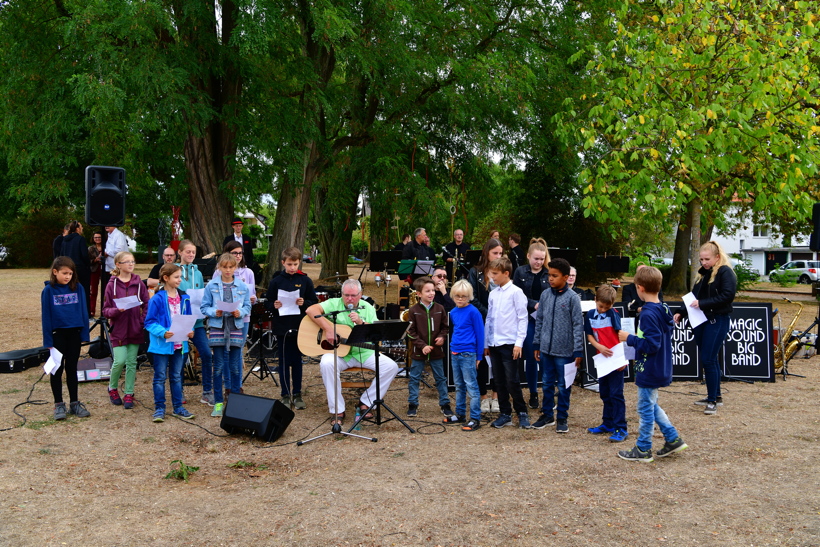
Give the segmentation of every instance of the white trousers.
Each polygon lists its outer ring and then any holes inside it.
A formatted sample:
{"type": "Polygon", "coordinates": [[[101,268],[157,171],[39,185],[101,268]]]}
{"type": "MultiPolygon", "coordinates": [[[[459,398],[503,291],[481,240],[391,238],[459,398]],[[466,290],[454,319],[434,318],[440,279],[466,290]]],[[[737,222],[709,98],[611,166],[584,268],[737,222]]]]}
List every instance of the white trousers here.
{"type": "MultiPolygon", "coordinates": [[[[341,394],[341,382],[339,374],[334,375],[334,354],[325,354],[321,359],[320,368],[327,395],[329,412],[332,414],[337,412],[341,413],[345,411],[345,401],[341,394]],[[338,400],[338,410],[336,405],[338,400]]],[[[380,353],[379,360],[379,376],[373,379],[372,383],[362,395],[360,400],[362,404],[369,406],[376,400],[376,382],[379,381],[379,390],[381,398],[385,398],[390,386],[398,371],[398,365],[388,356],[380,353]]],[[[339,373],[351,367],[360,367],[375,371],[375,356],[371,356],[363,364],[354,358],[346,362],[342,357],[337,359],[337,372],[339,373]]]]}

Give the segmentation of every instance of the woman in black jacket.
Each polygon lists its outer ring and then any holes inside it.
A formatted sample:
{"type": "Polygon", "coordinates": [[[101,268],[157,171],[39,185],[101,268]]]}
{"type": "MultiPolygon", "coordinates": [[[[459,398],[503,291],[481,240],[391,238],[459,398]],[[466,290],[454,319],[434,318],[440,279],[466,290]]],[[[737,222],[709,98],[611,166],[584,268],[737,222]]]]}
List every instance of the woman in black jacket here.
{"type": "MultiPolygon", "coordinates": [[[[737,280],[728,257],[719,244],[713,241],[709,241],[700,247],[700,259],[701,267],[696,278],[692,291],[696,299],[692,302],[691,306],[702,311],[708,320],[693,329],[696,342],[698,346],[707,386],[707,397],[694,403],[706,406],[704,413],[709,415],[717,413],[717,406],[722,405],[720,385],[721,372],[718,357],[719,352],[724,343],[730,327],[730,315],[733,310],[732,303],[736,294],[737,280]]],[[[686,314],[686,308],[682,307],[674,317],[676,323],[686,314]]]]}
{"type": "Polygon", "coordinates": [[[66,256],[72,259],[75,263],[78,280],[85,290],[87,309],[90,310],[90,289],[91,267],[88,251],[88,245],[83,235],[83,227],[81,223],[73,219],[69,225],[68,233],[63,239],[60,251],[60,256],[66,256]]]}

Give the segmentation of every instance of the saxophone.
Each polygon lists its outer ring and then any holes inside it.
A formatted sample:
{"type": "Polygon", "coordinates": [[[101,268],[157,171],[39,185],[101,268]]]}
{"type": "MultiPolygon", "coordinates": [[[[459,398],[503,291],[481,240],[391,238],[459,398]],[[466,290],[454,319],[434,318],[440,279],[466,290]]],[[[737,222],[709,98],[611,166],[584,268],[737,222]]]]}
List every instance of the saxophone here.
{"type": "Polygon", "coordinates": [[[799,302],[792,302],[791,300],[784,298],[788,302],[797,304],[800,308],[795,316],[788,326],[786,330],[781,337],[778,344],[775,345],[774,352],[774,368],[776,372],[779,372],[803,344],[798,337],[793,337],[794,326],[802,313],[804,306],[799,302]]]}
{"type": "Polygon", "coordinates": [[[406,309],[402,311],[400,317],[401,321],[408,322],[410,318],[410,314],[409,310],[415,305],[419,302],[419,297],[417,291],[411,290],[408,296],[408,305],[406,309]]]}

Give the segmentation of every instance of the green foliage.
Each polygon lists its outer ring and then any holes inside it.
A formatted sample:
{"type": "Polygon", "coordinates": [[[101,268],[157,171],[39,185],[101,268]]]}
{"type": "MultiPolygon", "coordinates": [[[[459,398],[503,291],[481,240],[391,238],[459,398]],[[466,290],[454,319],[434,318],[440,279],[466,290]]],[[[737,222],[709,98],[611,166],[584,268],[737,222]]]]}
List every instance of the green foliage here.
{"type": "Polygon", "coordinates": [[[188,466],[181,460],[174,460],[170,462],[172,469],[164,478],[167,479],[183,480],[187,483],[190,476],[201,468],[198,467],[188,466]],[[176,468],[173,468],[174,464],[178,464],[176,468]]]}
{"type": "Polygon", "coordinates": [[[733,268],[737,279],[737,291],[744,291],[753,287],[757,282],[759,278],[759,275],[752,273],[751,269],[744,262],[740,262],[733,268]]]}
{"type": "Polygon", "coordinates": [[[9,255],[6,261],[10,266],[40,268],[48,268],[53,261],[52,244],[53,240],[62,233],[63,226],[70,220],[78,217],[68,215],[64,209],[52,208],[46,208],[35,212],[23,215],[14,220],[7,220],[0,222],[0,244],[8,249],[9,255]]]}

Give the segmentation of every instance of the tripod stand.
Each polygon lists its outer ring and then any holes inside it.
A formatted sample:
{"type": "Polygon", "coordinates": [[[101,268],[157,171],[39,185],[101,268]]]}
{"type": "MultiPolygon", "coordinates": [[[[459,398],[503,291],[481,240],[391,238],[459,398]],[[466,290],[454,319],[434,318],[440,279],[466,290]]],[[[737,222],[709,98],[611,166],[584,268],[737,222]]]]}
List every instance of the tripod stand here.
{"type": "MultiPolygon", "coordinates": [[[[322,314],[316,317],[327,317],[333,325],[333,338],[336,342],[333,346],[333,353],[334,373],[335,383],[334,390],[339,390],[335,393],[334,400],[334,405],[333,422],[330,431],[303,441],[298,441],[296,446],[301,446],[309,442],[325,437],[329,435],[338,434],[369,440],[372,442],[377,442],[377,438],[373,437],[368,437],[357,434],[351,432],[360,420],[356,421],[349,431],[343,432],[339,418],[338,402],[341,397],[341,383],[339,379],[338,364],[338,352],[339,338],[337,332],[337,316],[341,313],[350,313],[351,310],[346,309],[322,314]]],[[[321,344],[326,345],[326,341],[321,344]]],[[[378,364],[377,366],[377,376],[378,374],[378,364]]]]}
{"type": "Polygon", "coordinates": [[[276,338],[271,332],[263,327],[262,323],[266,316],[262,316],[253,326],[254,340],[247,350],[249,356],[255,349],[258,349],[257,356],[243,379],[243,383],[252,374],[261,380],[271,376],[275,385],[279,385],[274,375],[274,371],[269,367],[265,353],[274,350],[277,342],[276,338]]]}

